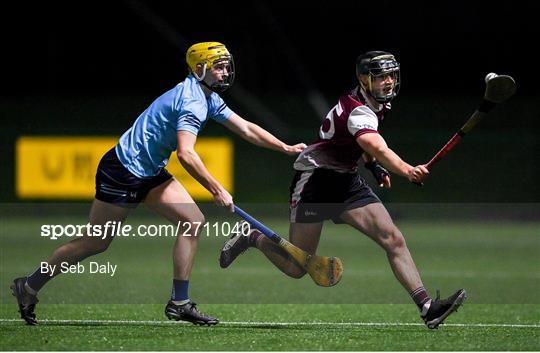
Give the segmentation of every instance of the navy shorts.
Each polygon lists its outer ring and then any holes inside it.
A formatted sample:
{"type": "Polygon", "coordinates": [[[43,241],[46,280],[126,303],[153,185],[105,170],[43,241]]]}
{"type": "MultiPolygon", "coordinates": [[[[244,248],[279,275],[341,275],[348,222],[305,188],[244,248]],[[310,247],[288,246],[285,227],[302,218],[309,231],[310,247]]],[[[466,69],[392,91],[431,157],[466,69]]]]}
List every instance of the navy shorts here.
{"type": "Polygon", "coordinates": [[[365,180],[356,173],[341,173],[328,169],[320,168],[308,171],[298,171],[295,175],[290,187],[290,221],[294,223],[312,223],[319,222],[330,219],[337,223],[344,223],[339,216],[345,211],[365,206],[372,203],[380,203],[381,201],[368,185],[365,180]]]}
{"type": "Polygon", "coordinates": [[[151,189],[171,179],[172,175],[164,168],[155,176],[148,178],[140,178],[136,176],[123,166],[116,154],[115,148],[111,148],[102,158],[98,166],[95,181],[95,187],[96,191],[95,198],[101,201],[129,208],[135,208],[139,203],[143,201],[151,189]]]}

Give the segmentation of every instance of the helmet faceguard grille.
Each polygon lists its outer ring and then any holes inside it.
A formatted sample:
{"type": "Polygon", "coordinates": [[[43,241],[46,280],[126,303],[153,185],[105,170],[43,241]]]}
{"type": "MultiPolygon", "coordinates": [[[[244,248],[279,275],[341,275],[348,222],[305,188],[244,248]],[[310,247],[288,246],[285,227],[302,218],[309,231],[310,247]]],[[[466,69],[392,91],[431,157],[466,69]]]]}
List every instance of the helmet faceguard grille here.
{"type": "Polygon", "coordinates": [[[371,51],[358,56],[356,63],[356,70],[357,76],[363,75],[367,75],[369,84],[366,87],[362,84],[367,93],[371,95],[378,103],[387,103],[397,96],[401,82],[400,77],[400,66],[393,55],[389,53],[381,51],[371,51]],[[373,92],[372,85],[373,79],[383,75],[391,75],[394,82],[394,86],[390,94],[379,93],[373,92]]]}
{"type": "Polygon", "coordinates": [[[186,60],[189,70],[197,80],[202,82],[206,75],[206,71],[226,62],[227,75],[225,75],[222,81],[214,83],[208,87],[212,90],[219,93],[225,91],[233,84],[234,78],[234,62],[233,57],[224,45],[218,42],[205,42],[192,45],[188,50],[186,54],[186,60]],[[197,75],[198,65],[202,65],[203,71],[201,75],[197,75]]]}

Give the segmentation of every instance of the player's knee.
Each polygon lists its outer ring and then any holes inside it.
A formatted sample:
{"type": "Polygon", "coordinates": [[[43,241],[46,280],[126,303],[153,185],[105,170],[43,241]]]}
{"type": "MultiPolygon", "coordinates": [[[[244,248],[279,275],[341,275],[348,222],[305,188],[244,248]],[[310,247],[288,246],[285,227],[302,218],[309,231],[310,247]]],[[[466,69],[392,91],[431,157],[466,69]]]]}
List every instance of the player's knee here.
{"type": "Polygon", "coordinates": [[[395,249],[402,249],[406,247],[406,244],[405,239],[401,232],[397,231],[392,237],[392,247],[395,249]]]}
{"type": "Polygon", "coordinates": [[[198,237],[201,233],[206,222],[206,220],[203,214],[201,213],[196,219],[193,223],[193,224],[195,228],[194,233],[193,231],[194,236],[198,237]]]}
{"type": "Polygon", "coordinates": [[[181,222],[182,228],[180,231],[181,234],[187,235],[194,240],[198,239],[198,235],[202,232],[206,221],[204,216],[201,212],[199,214],[192,216],[185,220],[181,222]]]}
{"type": "Polygon", "coordinates": [[[392,252],[400,250],[406,246],[405,240],[402,234],[397,227],[393,227],[385,232],[383,237],[382,244],[384,248],[387,252],[392,252]]]}
{"type": "Polygon", "coordinates": [[[198,212],[198,213],[192,216],[188,221],[191,222],[194,226],[200,225],[199,229],[205,224],[206,220],[204,215],[202,212],[198,212]]]}

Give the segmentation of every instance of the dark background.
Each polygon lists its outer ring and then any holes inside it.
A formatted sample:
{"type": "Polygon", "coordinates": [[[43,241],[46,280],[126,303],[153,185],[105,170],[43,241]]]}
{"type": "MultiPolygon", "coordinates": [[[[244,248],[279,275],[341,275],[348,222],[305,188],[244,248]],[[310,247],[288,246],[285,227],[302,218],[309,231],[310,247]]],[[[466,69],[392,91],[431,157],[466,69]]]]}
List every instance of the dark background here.
{"type": "MultiPolygon", "coordinates": [[[[380,191],[381,199],[394,202],[537,202],[540,194],[535,180],[538,173],[539,92],[538,87],[538,7],[530,3],[485,4],[472,2],[428,3],[408,2],[268,1],[238,3],[209,1],[201,2],[168,1],[158,2],[127,0],[106,2],[57,2],[46,4],[20,3],[5,11],[4,74],[0,103],[2,118],[1,149],[3,158],[1,200],[14,201],[14,140],[21,135],[121,135],[146,106],[186,76],[185,50],[197,41],[221,41],[235,56],[237,76],[235,86],[223,96],[231,108],[245,118],[259,124],[289,143],[310,142],[316,137],[318,126],[327,109],[334,105],[338,96],[355,85],[354,60],[362,52],[375,49],[393,52],[402,65],[402,85],[400,94],[393,103],[394,108],[381,127],[382,134],[393,149],[411,164],[425,163],[462,125],[480,102],[484,88],[484,76],[489,72],[511,74],[518,84],[517,94],[490,114],[433,172],[425,187],[419,188],[395,176],[392,191],[380,191]]],[[[235,138],[236,148],[235,177],[235,196],[238,201],[286,201],[294,158],[257,148],[235,138]]],[[[219,124],[209,124],[201,136],[231,135],[219,124]]]]}

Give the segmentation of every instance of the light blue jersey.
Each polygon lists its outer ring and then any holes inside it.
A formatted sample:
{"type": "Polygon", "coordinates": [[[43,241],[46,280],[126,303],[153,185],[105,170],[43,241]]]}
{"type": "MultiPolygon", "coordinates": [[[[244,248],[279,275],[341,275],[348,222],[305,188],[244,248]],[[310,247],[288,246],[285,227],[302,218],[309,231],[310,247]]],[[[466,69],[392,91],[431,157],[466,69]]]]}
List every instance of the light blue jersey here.
{"type": "Polygon", "coordinates": [[[190,74],[185,80],[156,99],[136,120],[133,126],[122,135],[116,148],[117,155],[122,164],[132,173],[138,177],[145,178],[157,175],[162,168],[166,166],[171,153],[177,149],[177,131],[187,131],[197,135],[210,118],[218,122],[225,122],[233,113],[218,94],[214,92],[208,97],[206,97],[199,82],[190,74]]]}

